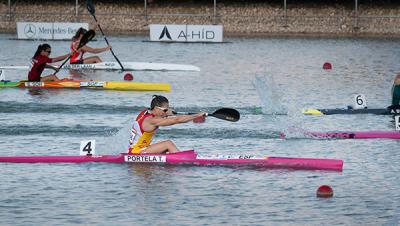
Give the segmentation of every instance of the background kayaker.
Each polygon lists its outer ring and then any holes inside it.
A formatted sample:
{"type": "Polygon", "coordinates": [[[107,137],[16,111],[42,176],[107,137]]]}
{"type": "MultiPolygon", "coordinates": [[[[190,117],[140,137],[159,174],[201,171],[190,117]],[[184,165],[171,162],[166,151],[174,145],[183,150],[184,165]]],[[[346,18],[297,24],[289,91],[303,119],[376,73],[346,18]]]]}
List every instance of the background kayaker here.
{"type": "Polygon", "coordinates": [[[77,49],[78,46],[82,37],[87,31],[87,30],[81,27],[77,31],[75,35],[73,36],[72,41],[70,48],[73,53],[70,59],[70,64],[86,64],[99,63],[103,61],[97,56],[92,56],[85,58],[83,58],[84,53],[87,53],[85,52],[96,54],[104,52],[109,50],[112,48],[109,44],[107,47],[101,48],[92,48],[86,45],[85,45],[78,50],[77,49]]]}
{"type": "Polygon", "coordinates": [[[153,95],[151,103],[150,109],[146,109],[140,112],[133,124],[131,129],[131,133],[129,151],[130,154],[143,154],[145,153],[158,154],[167,152],[172,153],[178,152],[180,151],[176,146],[171,140],[167,140],[152,144],[151,143],[152,139],[155,134],[158,127],[163,126],[168,126],[176,124],[185,123],[193,120],[200,117],[204,118],[207,114],[203,112],[191,115],[186,115],[172,116],[172,111],[169,106],[169,102],[166,97],[157,95],[153,95]]]}
{"type": "Polygon", "coordinates": [[[394,80],[394,82],[392,88],[392,105],[387,108],[389,108],[393,110],[399,110],[400,108],[400,73],[398,74],[397,74],[394,80]]]}
{"type": "Polygon", "coordinates": [[[41,77],[41,75],[45,68],[50,68],[56,70],[54,71],[58,71],[58,68],[54,66],[47,64],[50,63],[61,61],[65,59],[71,55],[69,54],[53,58],[49,58],[49,57],[51,53],[51,46],[47,43],[43,44],[39,45],[32,59],[31,64],[31,69],[28,74],[28,80],[37,82],[40,81],[57,81],[59,80],[57,76],[53,74],[47,76],[41,77]]]}

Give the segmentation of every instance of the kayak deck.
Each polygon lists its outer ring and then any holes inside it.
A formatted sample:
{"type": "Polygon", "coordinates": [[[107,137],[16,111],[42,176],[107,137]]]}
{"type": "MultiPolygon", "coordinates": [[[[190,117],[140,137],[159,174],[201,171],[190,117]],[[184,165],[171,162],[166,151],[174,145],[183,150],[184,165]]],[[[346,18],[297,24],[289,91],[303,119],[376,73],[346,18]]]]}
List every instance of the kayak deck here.
{"type": "Polygon", "coordinates": [[[170,92],[170,85],[166,83],[151,83],[135,82],[113,81],[90,81],[68,80],[59,80],[61,81],[45,82],[36,82],[20,81],[16,82],[8,81],[0,81],[0,88],[45,88],[43,89],[52,88],[58,88],[81,89],[89,89],[112,90],[135,91],[163,91],[170,92]]]}
{"type": "Polygon", "coordinates": [[[191,150],[177,153],[165,154],[146,154],[136,155],[128,154],[106,155],[84,156],[6,156],[0,157],[0,162],[17,163],[73,163],[96,162],[119,163],[134,163],[184,165],[204,166],[207,165],[232,166],[252,166],[266,168],[291,169],[298,170],[319,170],[342,171],[343,165],[343,160],[327,159],[303,158],[271,157],[258,157],[251,155],[218,155],[202,156],[191,150]]]}

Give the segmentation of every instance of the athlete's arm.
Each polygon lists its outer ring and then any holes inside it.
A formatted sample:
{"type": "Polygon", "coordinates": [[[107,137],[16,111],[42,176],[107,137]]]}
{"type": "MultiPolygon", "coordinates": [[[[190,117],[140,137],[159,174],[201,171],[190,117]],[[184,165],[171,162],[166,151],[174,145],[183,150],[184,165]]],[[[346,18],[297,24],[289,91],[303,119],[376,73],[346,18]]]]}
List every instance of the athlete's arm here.
{"type": "Polygon", "coordinates": [[[68,54],[61,56],[57,56],[59,57],[52,58],[52,62],[56,62],[61,61],[65,59],[70,56],[69,52],[68,54]]]}
{"type": "Polygon", "coordinates": [[[52,65],[47,64],[46,63],[45,68],[49,68],[54,70],[57,71],[58,69],[59,68],[52,65]]]}
{"type": "Polygon", "coordinates": [[[88,46],[84,45],[86,46],[84,46],[80,49],[83,50],[85,52],[92,53],[96,54],[104,52],[111,49],[111,46],[110,45],[106,47],[102,48],[92,48],[88,46]]]}
{"type": "Polygon", "coordinates": [[[190,115],[183,115],[165,118],[153,118],[155,117],[150,118],[146,118],[143,122],[142,126],[145,132],[146,131],[153,131],[156,127],[163,126],[168,126],[176,124],[185,123],[193,120],[199,117],[204,117],[206,113],[201,112],[196,114],[190,115]]]}

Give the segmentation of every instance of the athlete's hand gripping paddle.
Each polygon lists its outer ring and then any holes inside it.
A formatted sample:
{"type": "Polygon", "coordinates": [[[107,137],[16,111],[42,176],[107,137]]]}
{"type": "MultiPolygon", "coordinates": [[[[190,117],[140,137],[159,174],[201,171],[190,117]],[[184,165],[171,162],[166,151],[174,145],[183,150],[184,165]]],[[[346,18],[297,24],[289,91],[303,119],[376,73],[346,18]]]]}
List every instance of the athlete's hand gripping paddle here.
{"type": "Polygon", "coordinates": [[[81,38],[76,50],[61,64],[54,74],[55,75],[65,64],[71,57],[75,52],[84,46],[90,41],[94,38],[95,34],[95,31],[93,30],[89,30],[81,38]]]}
{"type": "MultiPolygon", "coordinates": [[[[91,0],[88,0],[87,3],[87,8],[89,12],[93,17],[96,22],[96,23],[104,38],[108,46],[109,45],[110,45],[97,19],[95,15],[95,8],[91,0]]],[[[115,54],[111,48],[110,50],[111,52],[114,57],[120,66],[122,71],[124,71],[125,70],[120,61],[115,54]]]]}
{"type": "MultiPolygon", "coordinates": [[[[236,109],[228,108],[221,108],[210,114],[211,113],[206,113],[206,116],[211,116],[220,119],[228,121],[235,122],[239,120],[240,118],[240,114],[236,109]]],[[[189,115],[196,114],[198,113],[183,112],[179,112],[173,111],[173,114],[178,114],[189,115]]]]}

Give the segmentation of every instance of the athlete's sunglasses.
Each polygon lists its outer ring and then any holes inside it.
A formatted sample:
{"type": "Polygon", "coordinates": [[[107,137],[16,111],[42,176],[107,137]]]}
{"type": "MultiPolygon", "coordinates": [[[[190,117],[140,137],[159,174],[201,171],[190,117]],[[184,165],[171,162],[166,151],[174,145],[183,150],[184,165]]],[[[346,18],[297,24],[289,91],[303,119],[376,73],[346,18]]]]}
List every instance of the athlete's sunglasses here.
{"type": "Polygon", "coordinates": [[[165,108],[156,106],[156,107],[166,113],[168,112],[169,108],[165,108]]]}
{"type": "Polygon", "coordinates": [[[44,52],[46,52],[50,54],[51,52],[51,50],[44,50],[44,52]]]}

